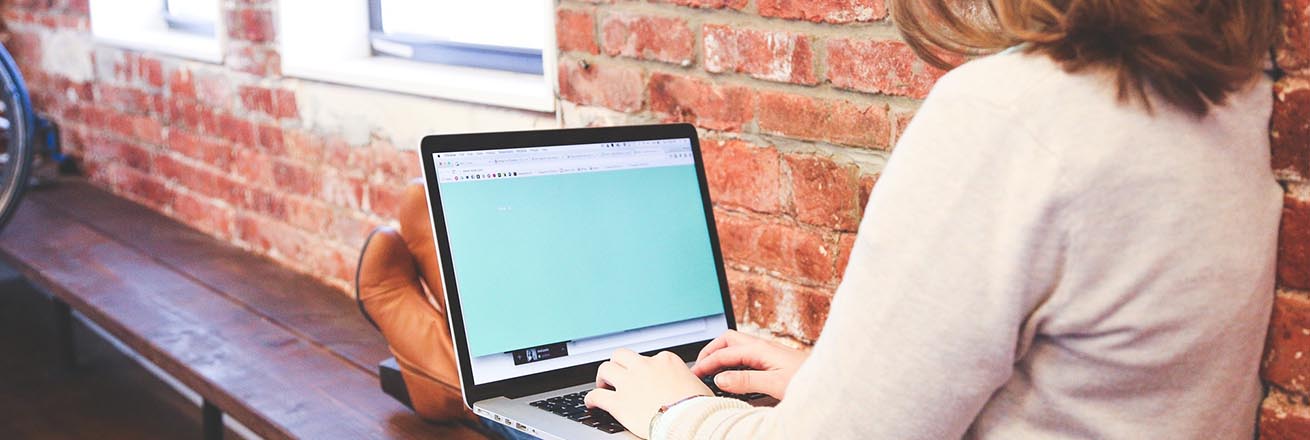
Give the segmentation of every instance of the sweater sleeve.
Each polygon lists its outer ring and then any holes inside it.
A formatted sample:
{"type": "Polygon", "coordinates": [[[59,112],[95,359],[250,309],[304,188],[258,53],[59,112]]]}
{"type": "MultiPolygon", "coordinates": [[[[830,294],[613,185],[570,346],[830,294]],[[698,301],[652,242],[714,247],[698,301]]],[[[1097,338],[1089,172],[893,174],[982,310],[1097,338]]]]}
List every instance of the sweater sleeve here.
{"type": "Polygon", "coordinates": [[[943,81],[926,101],[900,141],[869,201],[842,284],[837,289],[826,324],[809,358],[790,382],[785,399],[774,409],[727,404],[720,399],[700,399],[659,419],[655,432],[658,439],[849,438],[945,439],[962,437],[993,393],[1010,379],[1016,358],[1032,335],[1022,330],[1030,313],[1051,293],[1062,264],[1061,171],[1055,156],[1045,149],[1004,108],[948,90],[943,81]]]}

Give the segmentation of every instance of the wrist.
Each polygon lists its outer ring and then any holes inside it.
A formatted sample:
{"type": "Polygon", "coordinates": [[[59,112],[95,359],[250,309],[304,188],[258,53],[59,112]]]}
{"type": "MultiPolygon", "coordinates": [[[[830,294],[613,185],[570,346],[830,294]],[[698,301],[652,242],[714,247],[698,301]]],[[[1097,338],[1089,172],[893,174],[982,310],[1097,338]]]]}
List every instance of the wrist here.
{"type": "Polygon", "coordinates": [[[701,397],[708,397],[702,394],[696,394],[678,400],[660,407],[655,414],[652,415],[650,419],[648,433],[648,438],[651,439],[655,438],[655,426],[661,417],[676,406],[701,397]]]}

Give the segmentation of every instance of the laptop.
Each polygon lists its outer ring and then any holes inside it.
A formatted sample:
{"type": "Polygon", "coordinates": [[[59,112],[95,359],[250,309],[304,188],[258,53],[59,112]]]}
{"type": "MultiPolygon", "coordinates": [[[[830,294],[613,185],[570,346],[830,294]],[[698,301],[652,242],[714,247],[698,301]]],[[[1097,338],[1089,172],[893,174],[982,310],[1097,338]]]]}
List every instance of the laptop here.
{"type": "MultiPolygon", "coordinates": [[[[582,397],[594,387],[597,367],[620,347],[648,355],[667,350],[691,361],[709,341],[735,326],[697,134],[690,124],[427,136],[422,140],[421,153],[448,311],[465,403],[478,415],[545,439],[635,438],[604,411],[584,408],[582,397]]],[[[766,395],[732,396],[767,405],[766,395]]]]}

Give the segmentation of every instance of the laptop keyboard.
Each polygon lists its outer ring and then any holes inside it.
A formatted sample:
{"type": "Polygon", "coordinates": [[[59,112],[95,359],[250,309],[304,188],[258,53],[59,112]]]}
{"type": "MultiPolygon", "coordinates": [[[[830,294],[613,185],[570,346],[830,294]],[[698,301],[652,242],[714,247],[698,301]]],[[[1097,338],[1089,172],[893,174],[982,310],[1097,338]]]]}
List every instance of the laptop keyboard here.
{"type": "Polygon", "coordinates": [[[535,407],[598,429],[607,433],[616,433],[626,430],[609,413],[597,408],[587,408],[582,400],[588,391],[583,391],[531,402],[530,405],[535,407]]]}
{"type": "MultiPolygon", "coordinates": [[[[622,425],[606,412],[597,408],[587,408],[583,400],[588,391],[582,391],[530,402],[531,405],[538,408],[592,427],[607,433],[617,433],[625,430],[622,425]]],[[[713,392],[715,396],[731,398],[748,401],[766,397],[766,395],[758,393],[752,393],[743,395],[727,393],[718,388],[711,377],[701,379],[713,392]]]]}

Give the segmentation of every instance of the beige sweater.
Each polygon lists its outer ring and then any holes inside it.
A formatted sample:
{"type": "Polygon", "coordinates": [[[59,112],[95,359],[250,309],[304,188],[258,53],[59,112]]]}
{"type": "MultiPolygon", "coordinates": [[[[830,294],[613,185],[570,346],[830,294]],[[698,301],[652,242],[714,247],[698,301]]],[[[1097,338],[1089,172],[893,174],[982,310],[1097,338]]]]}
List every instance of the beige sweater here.
{"type": "Polygon", "coordinates": [[[695,399],[673,408],[655,427],[654,438],[979,439],[1251,439],[1261,388],[1257,372],[1272,299],[1276,237],[1282,198],[1270,168],[1267,125],[1271,106],[1271,83],[1263,79],[1201,120],[1156,101],[1153,114],[1116,101],[1114,89],[1104,77],[1067,74],[1045,57],[1009,52],[968,63],[941,79],[901,139],[870,200],[843,283],[838,290],[823,333],[777,407],[756,409],[721,398],[695,399]]]}

